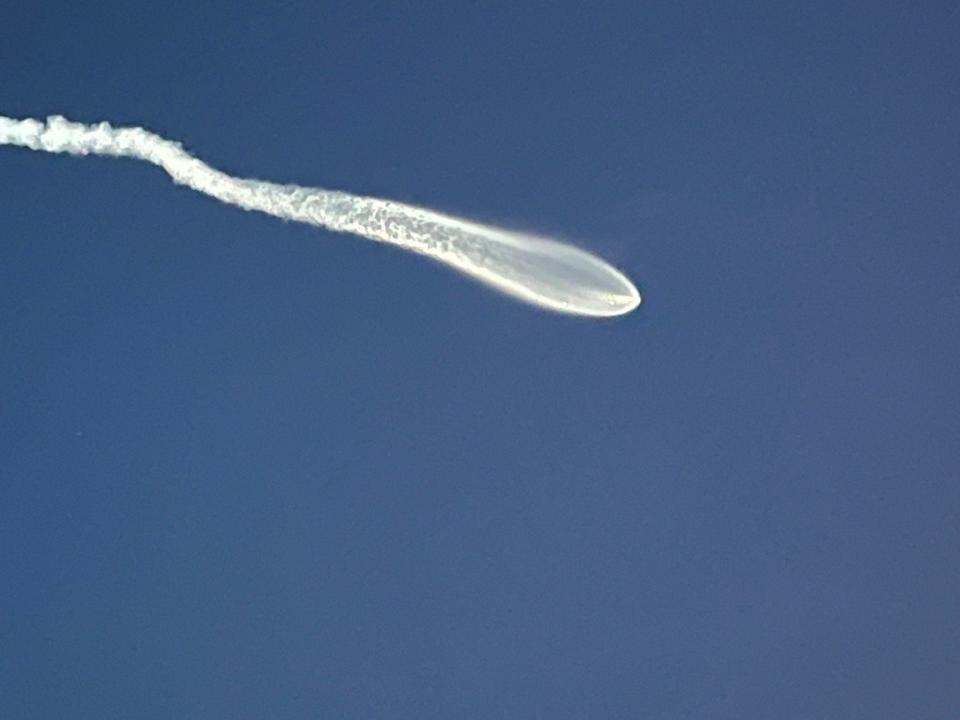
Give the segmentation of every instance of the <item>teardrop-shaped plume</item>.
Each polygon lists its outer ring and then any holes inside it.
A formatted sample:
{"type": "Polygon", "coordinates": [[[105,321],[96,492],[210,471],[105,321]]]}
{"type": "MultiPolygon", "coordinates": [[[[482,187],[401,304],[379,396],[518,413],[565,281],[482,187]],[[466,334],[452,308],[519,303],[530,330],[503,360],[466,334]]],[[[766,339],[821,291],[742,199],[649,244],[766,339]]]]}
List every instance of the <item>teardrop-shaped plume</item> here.
{"type": "Polygon", "coordinates": [[[115,128],[107,123],[88,125],[71,122],[60,116],[51,116],[44,122],[31,119],[21,120],[0,116],[0,145],[15,145],[45,152],[104,155],[140,159],[162,167],[174,181],[232,205],[388,243],[436,259],[517,298],[550,310],[588,316],[614,316],[628,313],[641,303],[637,289],[624,275],[603,260],[579,248],[545,238],[477,224],[406,204],[329,190],[232,177],[209,166],[185,152],[180,145],[141,128],[115,128]]]}

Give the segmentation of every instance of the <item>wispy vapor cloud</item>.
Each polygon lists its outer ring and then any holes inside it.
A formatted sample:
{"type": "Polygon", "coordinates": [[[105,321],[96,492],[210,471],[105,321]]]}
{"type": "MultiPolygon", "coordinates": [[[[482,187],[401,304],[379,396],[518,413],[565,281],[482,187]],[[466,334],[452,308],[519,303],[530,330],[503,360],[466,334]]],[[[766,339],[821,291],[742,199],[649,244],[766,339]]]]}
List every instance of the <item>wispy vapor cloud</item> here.
{"type": "Polygon", "coordinates": [[[162,167],[174,181],[232,205],[400,246],[443,262],[510,295],[540,307],[572,314],[602,317],[628,313],[640,304],[639,292],[626,276],[599,258],[576,247],[537,236],[490,227],[392,201],[348,194],[343,192],[233,177],[213,168],[187,153],[180,145],[141,128],[113,127],[107,123],[84,125],[55,115],[44,121],[0,117],[0,145],[14,145],[47,152],[136,158],[162,167]]]}

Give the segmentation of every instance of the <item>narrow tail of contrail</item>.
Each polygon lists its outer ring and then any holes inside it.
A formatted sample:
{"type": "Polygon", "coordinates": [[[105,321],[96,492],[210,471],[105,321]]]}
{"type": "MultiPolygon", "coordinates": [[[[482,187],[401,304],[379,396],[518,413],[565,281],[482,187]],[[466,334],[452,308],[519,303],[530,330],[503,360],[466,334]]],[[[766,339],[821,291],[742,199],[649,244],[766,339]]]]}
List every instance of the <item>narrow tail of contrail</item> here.
{"type": "Polygon", "coordinates": [[[14,145],[52,153],[87,154],[135,158],[162,167],[176,182],[235,206],[388,243],[432,257],[517,298],[550,310],[589,316],[614,316],[631,312],[640,302],[639,292],[627,277],[599,258],[575,247],[545,238],[486,226],[400,203],[329,190],[232,177],[209,166],[186,152],[180,145],[141,128],[116,128],[104,122],[92,126],[71,122],[57,115],[42,121],[0,116],[0,145],[14,145]]]}

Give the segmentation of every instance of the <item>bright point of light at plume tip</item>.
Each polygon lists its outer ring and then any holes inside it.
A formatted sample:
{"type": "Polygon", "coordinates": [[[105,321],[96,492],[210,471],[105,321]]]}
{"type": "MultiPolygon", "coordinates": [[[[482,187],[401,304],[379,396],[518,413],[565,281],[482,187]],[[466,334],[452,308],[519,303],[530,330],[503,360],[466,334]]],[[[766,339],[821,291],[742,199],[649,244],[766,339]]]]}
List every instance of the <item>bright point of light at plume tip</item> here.
{"type": "Polygon", "coordinates": [[[72,122],[60,116],[51,116],[45,122],[32,119],[19,120],[0,115],[0,145],[13,145],[46,152],[135,158],[159,166],[180,184],[234,206],[390,244],[435,259],[522,301],[553,311],[589,317],[611,317],[629,313],[641,303],[639,292],[625,275],[600,258],[580,248],[554,240],[487,226],[401,203],[325,189],[287,185],[230,176],[198,160],[177,144],[140,127],[114,127],[105,122],[89,125],[72,122]]]}

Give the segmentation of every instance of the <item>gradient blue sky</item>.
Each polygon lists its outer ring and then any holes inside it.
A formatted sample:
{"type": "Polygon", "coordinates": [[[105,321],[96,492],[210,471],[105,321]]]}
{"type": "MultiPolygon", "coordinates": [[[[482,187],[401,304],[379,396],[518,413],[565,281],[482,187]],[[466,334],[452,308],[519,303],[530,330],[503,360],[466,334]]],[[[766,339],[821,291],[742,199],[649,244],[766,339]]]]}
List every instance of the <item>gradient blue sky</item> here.
{"type": "Polygon", "coordinates": [[[811,2],[791,9],[760,2],[261,3],[227,2],[9,4],[0,31],[0,114],[147,125],[228,172],[384,196],[577,241],[628,272],[646,297],[637,313],[612,321],[581,320],[530,310],[426,260],[374,244],[239,211],[173,185],[159,169],[129,161],[65,158],[0,147],[0,718],[18,719],[581,718],[932,719],[960,714],[960,135],[960,15],[952,2],[811,2]]]}

